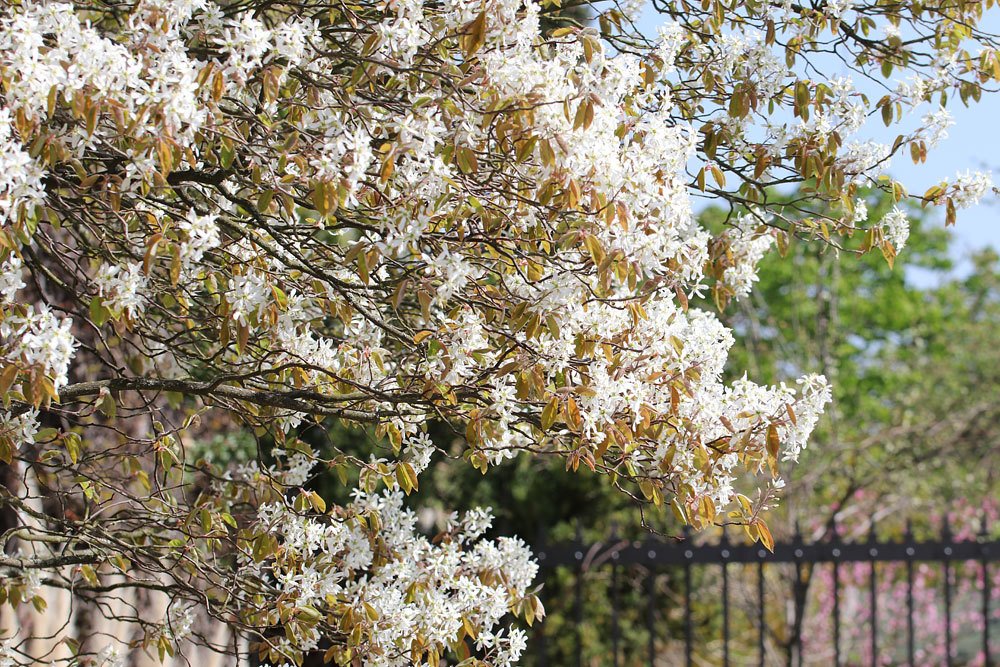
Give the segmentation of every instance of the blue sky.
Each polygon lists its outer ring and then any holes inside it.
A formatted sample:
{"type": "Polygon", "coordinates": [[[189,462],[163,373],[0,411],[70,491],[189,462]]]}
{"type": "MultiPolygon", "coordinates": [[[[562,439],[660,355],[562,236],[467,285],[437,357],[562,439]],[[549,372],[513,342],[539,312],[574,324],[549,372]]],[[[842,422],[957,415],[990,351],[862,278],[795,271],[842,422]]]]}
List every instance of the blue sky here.
{"type": "MultiPolygon", "coordinates": [[[[1000,93],[983,96],[981,102],[967,108],[957,101],[948,105],[956,124],[949,129],[949,137],[929,153],[927,163],[915,166],[905,155],[894,159],[891,172],[894,178],[903,182],[914,192],[922,192],[944,177],[970,169],[985,169],[993,171],[995,184],[1000,180],[1000,93]]],[[[957,241],[955,251],[965,255],[971,249],[989,246],[1000,249],[1000,204],[995,195],[990,195],[977,206],[960,211],[957,224],[953,229],[957,241]]]]}
{"type": "MultiPolygon", "coordinates": [[[[905,184],[911,193],[922,193],[931,186],[960,172],[978,169],[992,171],[995,183],[1000,186],[1000,93],[983,94],[981,102],[965,107],[957,97],[949,101],[948,108],[955,120],[948,137],[929,152],[927,162],[914,166],[907,152],[897,155],[893,160],[889,175],[905,184]]],[[[953,257],[960,262],[974,250],[989,246],[1000,250],[1000,202],[995,195],[989,195],[978,206],[958,211],[958,223],[952,229],[956,238],[952,250],[953,257]]],[[[886,128],[876,116],[862,130],[863,138],[891,143],[900,130],[897,126],[886,128]]],[[[645,34],[652,35],[663,20],[648,4],[637,25],[645,34]]],[[[989,11],[982,25],[994,32],[1000,32],[1000,10],[989,11]]],[[[915,112],[918,118],[932,108],[925,104],[915,112]]],[[[943,225],[943,214],[936,216],[936,224],[943,225]]],[[[830,75],[838,74],[831,70],[830,75]]]]}

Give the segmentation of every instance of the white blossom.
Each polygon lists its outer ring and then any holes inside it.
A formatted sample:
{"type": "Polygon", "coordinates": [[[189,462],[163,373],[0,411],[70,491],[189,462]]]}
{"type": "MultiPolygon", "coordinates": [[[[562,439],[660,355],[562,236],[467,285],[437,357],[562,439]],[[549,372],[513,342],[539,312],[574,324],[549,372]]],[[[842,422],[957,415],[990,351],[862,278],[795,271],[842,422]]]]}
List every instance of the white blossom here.
{"type": "Polygon", "coordinates": [[[976,205],[993,187],[992,175],[988,172],[967,170],[958,174],[952,184],[953,191],[952,200],[957,208],[966,208],[976,205]]]}
{"type": "Polygon", "coordinates": [[[873,141],[853,142],[845,146],[841,153],[840,161],[843,165],[846,172],[854,177],[855,182],[862,183],[870,179],[874,179],[887,170],[891,163],[891,147],[882,143],[873,141]]]}
{"type": "Polygon", "coordinates": [[[98,667],[124,667],[125,663],[126,657],[118,646],[113,644],[107,644],[96,656],[96,663],[98,667]]]}
{"type": "Polygon", "coordinates": [[[32,409],[19,415],[12,417],[9,412],[0,412],[0,437],[10,442],[15,450],[33,445],[39,429],[37,410],[32,409]]]}
{"type": "Polygon", "coordinates": [[[146,302],[144,297],[147,290],[148,280],[142,269],[141,265],[137,263],[128,263],[123,266],[111,264],[102,265],[94,280],[99,290],[99,294],[104,298],[102,305],[115,311],[128,313],[129,317],[134,318],[142,315],[145,309],[146,302]]]}
{"type": "Polygon", "coordinates": [[[887,215],[883,217],[879,224],[882,229],[884,237],[892,244],[893,248],[898,254],[904,247],[908,238],[910,229],[909,222],[905,213],[897,207],[894,207],[887,215]]]}
{"type": "Polygon", "coordinates": [[[215,214],[200,215],[192,208],[186,216],[178,225],[179,230],[184,234],[185,238],[180,245],[180,257],[185,268],[190,269],[201,262],[206,253],[220,246],[220,237],[215,214]]]}
{"type": "Polygon", "coordinates": [[[0,323],[0,334],[12,343],[5,357],[10,360],[22,360],[26,365],[39,367],[51,378],[56,392],[68,382],[68,373],[70,364],[76,345],[76,341],[71,332],[72,321],[68,318],[59,319],[47,305],[27,306],[23,315],[12,316],[0,323]]]}
{"type": "Polygon", "coordinates": [[[249,325],[251,321],[269,301],[269,292],[265,277],[259,272],[250,270],[247,274],[234,276],[229,280],[227,298],[231,307],[231,316],[238,324],[249,325]]]}
{"type": "Polygon", "coordinates": [[[10,255],[0,267],[0,304],[7,305],[14,302],[16,293],[25,287],[22,276],[22,261],[15,255],[10,255]]]}
{"type": "Polygon", "coordinates": [[[758,213],[741,216],[736,222],[730,236],[730,251],[733,261],[724,274],[724,281],[733,291],[738,298],[748,295],[757,279],[757,265],[774,243],[774,238],[758,213]]]}
{"type": "MultiPolygon", "coordinates": [[[[512,603],[525,595],[538,570],[522,541],[505,537],[493,542],[476,538],[492,518],[485,509],[469,513],[455,540],[435,545],[415,532],[416,515],[404,506],[401,492],[372,495],[357,492],[353,503],[345,509],[349,513],[377,513],[384,528],[383,538],[388,549],[388,561],[376,566],[368,539],[353,521],[323,521],[293,513],[282,505],[267,504],[258,510],[258,521],[265,530],[280,539],[283,547],[280,557],[270,566],[276,586],[297,605],[314,605],[321,609],[330,600],[342,600],[359,608],[366,604],[377,612],[364,629],[372,640],[366,651],[366,664],[406,666],[411,638],[419,635],[432,645],[443,648],[457,637],[463,616],[494,639],[488,649],[502,657],[501,664],[511,664],[524,649],[524,634],[518,631],[494,632],[512,603]],[[482,573],[491,572],[502,577],[490,585],[482,573]]],[[[245,558],[242,576],[253,576],[259,566],[245,558]]],[[[307,639],[295,648],[311,645],[312,639],[307,639]]]]}
{"type": "Polygon", "coordinates": [[[922,118],[922,122],[929,145],[933,147],[937,145],[948,137],[948,128],[955,124],[950,112],[945,107],[941,107],[927,114],[922,118]]]}
{"type": "MultiPolygon", "coordinates": [[[[10,109],[6,107],[0,107],[0,227],[15,219],[21,209],[30,210],[42,201],[44,192],[42,184],[43,170],[21,146],[15,135],[11,124],[10,109]]],[[[4,43],[0,37],[0,50],[4,43]]]]}

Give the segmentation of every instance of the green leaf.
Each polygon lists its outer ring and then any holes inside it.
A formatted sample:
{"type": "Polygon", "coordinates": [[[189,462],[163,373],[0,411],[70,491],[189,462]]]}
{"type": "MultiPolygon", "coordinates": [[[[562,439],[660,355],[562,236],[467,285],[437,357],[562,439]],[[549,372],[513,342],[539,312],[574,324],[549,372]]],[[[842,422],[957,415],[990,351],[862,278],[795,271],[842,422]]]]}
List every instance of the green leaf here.
{"type": "Polygon", "coordinates": [[[101,296],[94,296],[91,300],[89,309],[91,321],[98,327],[103,326],[106,322],[110,314],[108,310],[102,305],[101,296]]]}

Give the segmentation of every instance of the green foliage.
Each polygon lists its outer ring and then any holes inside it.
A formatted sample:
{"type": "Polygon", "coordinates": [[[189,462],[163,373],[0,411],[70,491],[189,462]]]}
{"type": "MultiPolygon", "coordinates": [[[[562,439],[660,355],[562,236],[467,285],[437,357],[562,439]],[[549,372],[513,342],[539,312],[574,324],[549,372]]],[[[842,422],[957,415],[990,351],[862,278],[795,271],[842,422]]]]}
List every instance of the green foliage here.
{"type": "MultiPolygon", "coordinates": [[[[958,497],[982,497],[995,488],[997,471],[990,455],[1000,428],[1000,369],[996,339],[1000,317],[1000,267],[996,253],[988,249],[973,256],[971,274],[957,278],[950,253],[954,246],[950,232],[919,215],[914,215],[908,244],[891,269],[882,258],[868,254],[851,263],[838,263],[831,248],[803,242],[792,242],[786,262],[770,256],[762,262],[759,285],[748,301],[735,304],[724,317],[740,338],[730,358],[732,368],[748,369],[756,381],[789,381],[806,369],[827,374],[834,386],[834,401],[790,477],[796,501],[794,516],[827,515],[856,497],[875,504],[866,510],[887,513],[891,508],[941,506],[958,497]]],[[[883,198],[869,197],[869,208],[877,218],[891,205],[883,198]]]]}

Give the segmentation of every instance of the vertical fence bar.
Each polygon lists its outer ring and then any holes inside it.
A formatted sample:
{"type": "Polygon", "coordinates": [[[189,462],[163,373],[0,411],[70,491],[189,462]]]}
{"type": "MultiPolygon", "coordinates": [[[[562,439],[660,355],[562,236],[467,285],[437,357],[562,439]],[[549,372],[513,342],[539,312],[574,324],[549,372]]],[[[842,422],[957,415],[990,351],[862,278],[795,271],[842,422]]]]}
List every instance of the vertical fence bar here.
{"type": "Polygon", "coordinates": [[[619,667],[619,643],[620,639],[619,616],[619,567],[616,561],[612,566],[612,578],[611,582],[612,592],[612,657],[613,667],[619,667]]]}
{"type": "Polygon", "coordinates": [[[795,574],[795,578],[793,594],[793,634],[791,639],[795,657],[794,661],[797,666],[801,667],[802,663],[802,635],[801,630],[803,621],[804,607],[804,585],[802,579],[803,565],[798,559],[794,562],[795,574]]]}
{"type": "Polygon", "coordinates": [[[614,549],[617,549],[612,554],[611,602],[612,606],[612,661],[613,667],[619,667],[620,664],[619,659],[620,630],[619,621],[619,571],[620,567],[618,563],[619,556],[618,549],[619,538],[617,525],[613,524],[611,532],[611,542],[614,549]]]}
{"type": "MultiPolygon", "coordinates": [[[[983,623],[982,640],[982,649],[985,667],[991,667],[989,627],[990,623],[989,615],[991,594],[989,577],[988,564],[986,557],[989,548],[984,545],[980,547],[981,557],[980,561],[982,580],[982,589],[981,610],[983,623]]],[[[988,538],[986,513],[983,514],[979,534],[980,542],[984,543],[988,538]]]]}
{"type": "Polygon", "coordinates": [[[730,662],[729,649],[730,632],[729,615],[729,595],[728,572],[728,560],[730,553],[728,549],[729,542],[724,527],[720,542],[722,549],[720,553],[722,560],[721,566],[722,572],[722,589],[723,623],[722,631],[723,637],[723,667],[729,667],[730,662]]]}
{"type": "MultiPolygon", "coordinates": [[[[840,655],[840,610],[839,569],[839,562],[835,559],[832,564],[833,588],[833,632],[834,654],[834,667],[840,667],[841,660],[840,655]]],[[[834,552],[840,552],[835,547],[834,552]]]]}
{"type": "Polygon", "coordinates": [[[582,537],[582,527],[579,519],[576,523],[576,549],[574,555],[577,562],[574,597],[574,615],[576,624],[575,663],[576,667],[582,667],[583,663],[582,651],[583,637],[583,567],[584,547],[582,537]]]}
{"type": "Polygon", "coordinates": [[[982,647],[985,667],[990,667],[992,663],[990,652],[990,644],[989,629],[990,621],[989,617],[991,596],[988,567],[987,561],[984,558],[981,562],[981,569],[983,582],[982,597],[982,614],[983,620],[982,647]]]}
{"type": "Polygon", "coordinates": [[[582,620],[583,610],[582,602],[583,576],[582,569],[577,568],[575,579],[574,603],[575,631],[575,644],[574,651],[576,667],[582,667],[583,662],[582,653],[583,635],[582,620]]]}
{"type": "Polygon", "coordinates": [[[804,554],[801,546],[803,542],[799,522],[795,520],[793,543],[795,560],[794,564],[795,576],[793,595],[794,616],[792,630],[792,643],[791,647],[794,652],[795,664],[801,667],[803,662],[802,647],[802,631],[805,601],[805,587],[803,579],[803,566],[801,560],[804,554]]]}
{"type": "Polygon", "coordinates": [[[907,652],[908,664],[912,667],[916,667],[915,662],[915,641],[913,585],[914,583],[913,566],[913,556],[915,551],[912,545],[913,541],[912,526],[911,521],[908,519],[906,523],[906,530],[904,535],[904,539],[907,545],[905,551],[906,557],[907,587],[906,595],[907,615],[907,652]]]}
{"type": "Polygon", "coordinates": [[[876,560],[875,559],[878,554],[877,547],[874,546],[876,532],[874,519],[871,525],[869,536],[870,575],[869,578],[869,597],[871,613],[871,653],[873,665],[878,665],[878,608],[876,560]]]}
{"type": "Polygon", "coordinates": [[[952,653],[952,633],[951,629],[952,613],[951,569],[949,561],[945,560],[943,563],[944,587],[945,627],[945,650],[946,664],[949,667],[953,664],[952,653]]]}
{"type": "Polygon", "coordinates": [[[840,667],[841,660],[840,653],[840,610],[839,559],[841,555],[840,544],[840,540],[835,515],[831,524],[831,528],[833,547],[831,548],[832,564],[833,606],[833,632],[834,654],[834,667],[840,667]]]}
{"type": "MultiPolygon", "coordinates": [[[[546,635],[544,628],[544,624],[538,624],[535,636],[537,665],[540,667],[548,667],[548,655],[546,635]]],[[[544,528],[540,525],[537,532],[535,553],[537,553],[539,561],[543,562],[547,559],[546,546],[546,534],[544,528]]]]}
{"type": "Polygon", "coordinates": [[[990,657],[990,573],[989,566],[984,559],[982,562],[983,574],[983,663],[986,667],[990,667],[994,662],[990,657]]]}
{"type": "Polygon", "coordinates": [[[871,642],[870,646],[873,666],[878,664],[878,631],[877,586],[876,563],[873,559],[870,563],[869,593],[871,616],[870,624],[871,636],[871,642]]]}
{"type": "Polygon", "coordinates": [[[729,667],[730,661],[729,645],[730,639],[729,606],[728,566],[725,561],[722,565],[723,601],[723,663],[724,667],[729,667]]]}
{"type": "MultiPolygon", "coordinates": [[[[946,665],[949,667],[953,664],[952,653],[952,632],[951,628],[952,606],[951,573],[950,560],[946,559],[951,556],[952,550],[950,546],[944,546],[944,552],[945,560],[943,561],[945,618],[945,649],[946,665]]],[[[946,545],[950,543],[952,537],[947,512],[944,518],[944,523],[942,533],[942,540],[946,545]]]]}
{"type": "Polygon", "coordinates": [[[694,554],[690,544],[691,532],[689,526],[684,526],[684,583],[684,630],[685,652],[685,666],[691,667],[693,663],[693,641],[692,618],[691,592],[692,587],[691,572],[691,560],[694,554]]]}
{"type": "Polygon", "coordinates": [[[758,612],[758,643],[759,663],[760,667],[765,667],[765,629],[766,625],[765,612],[765,592],[764,569],[764,562],[765,552],[761,549],[758,553],[759,558],[757,576],[758,612]]]}
{"type": "MultiPolygon", "coordinates": [[[[655,571],[651,564],[645,580],[646,592],[647,600],[646,621],[648,637],[647,648],[648,663],[649,667],[654,667],[655,663],[655,571]]],[[[651,559],[656,553],[650,549],[651,559]]]]}

